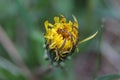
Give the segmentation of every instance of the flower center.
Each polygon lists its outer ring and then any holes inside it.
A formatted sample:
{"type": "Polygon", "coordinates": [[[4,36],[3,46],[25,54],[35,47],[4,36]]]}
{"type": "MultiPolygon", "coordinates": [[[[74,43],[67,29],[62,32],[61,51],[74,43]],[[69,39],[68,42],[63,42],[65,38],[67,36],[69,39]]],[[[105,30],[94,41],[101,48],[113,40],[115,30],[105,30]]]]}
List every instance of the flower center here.
{"type": "Polygon", "coordinates": [[[57,31],[57,33],[62,35],[63,39],[69,39],[71,35],[71,33],[66,30],[62,29],[59,28],[57,31]]]}

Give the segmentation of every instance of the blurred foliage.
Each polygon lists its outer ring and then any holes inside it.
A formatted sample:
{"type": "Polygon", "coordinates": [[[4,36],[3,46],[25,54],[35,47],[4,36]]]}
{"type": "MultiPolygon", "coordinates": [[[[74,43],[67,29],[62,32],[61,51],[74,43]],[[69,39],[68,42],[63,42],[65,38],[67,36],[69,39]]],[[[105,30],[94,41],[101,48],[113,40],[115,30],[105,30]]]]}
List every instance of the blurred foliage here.
{"type": "MultiPolygon", "coordinates": [[[[72,14],[75,15],[78,20],[79,24],[80,38],[80,40],[84,38],[89,36],[98,30],[100,31],[97,37],[79,46],[80,52],[80,53],[88,49],[89,48],[94,50],[99,51],[100,40],[102,35],[101,26],[101,21],[102,17],[107,16],[105,15],[112,16],[114,15],[110,13],[110,9],[107,6],[104,0],[0,0],[0,24],[5,31],[16,47],[25,64],[27,65],[31,72],[33,71],[34,73],[34,69],[43,67],[48,66],[49,62],[44,60],[44,47],[43,49],[44,42],[44,38],[43,36],[45,31],[44,26],[44,21],[47,20],[53,22],[53,17],[57,15],[58,16],[62,14],[68,19],[72,19],[72,14]],[[95,45],[94,49],[93,48],[95,45]]],[[[5,48],[0,44],[0,80],[27,80],[27,78],[23,75],[18,66],[19,65],[14,64],[5,48]]],[[[49,80],[75,80],[73,68],[73,61],[74,57],[78,54],[74,54],[72,60],[69,60],[65,62],[66,67],[66,71],[59,69],[61,68],[54,67],[53,71],[45,74],[42,78],[40,77],[40,79],[49,80]]],[[[110,79],[97,79],[100,80],[112,80],[110,79]]],[[[97,65],[101,64],[98,62],[101,60],[98,60],[97,65]]]]}
{"type": "Polygon", "coordinates": [[[112,75],[106,75],[101,77],[95,80],[118,80],[120,77],[120,75],[116,74],[112,75]]]}

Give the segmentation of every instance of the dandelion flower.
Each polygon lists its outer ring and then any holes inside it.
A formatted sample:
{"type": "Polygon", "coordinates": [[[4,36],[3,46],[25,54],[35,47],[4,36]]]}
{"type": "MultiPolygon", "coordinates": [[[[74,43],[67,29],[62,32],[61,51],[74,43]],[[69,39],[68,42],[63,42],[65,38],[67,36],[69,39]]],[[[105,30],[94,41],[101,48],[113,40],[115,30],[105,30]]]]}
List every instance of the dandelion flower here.
{"type": "Polygon", "coordinates": [[[54,17],[54,22],[56,23],[52,24],[47,21],[45,21],[45,26],[46,32],[44,36],[46,41],[45,43],[47,51],[47,55],[48,57],[51,61],[51,62],[55,62],[59,63],[63,61],[74,52],[78,44],[80,44],[89,40],[93,38],[97,33],[97,32],[91,36],[81,41],[80,42],[78,37],[79,35],[78,26],[78,22],[75,16],[73,16],[74,21],[69,20],[68,22],[67,22],[65,17],[62,15],[59,17],[54,17]]]}

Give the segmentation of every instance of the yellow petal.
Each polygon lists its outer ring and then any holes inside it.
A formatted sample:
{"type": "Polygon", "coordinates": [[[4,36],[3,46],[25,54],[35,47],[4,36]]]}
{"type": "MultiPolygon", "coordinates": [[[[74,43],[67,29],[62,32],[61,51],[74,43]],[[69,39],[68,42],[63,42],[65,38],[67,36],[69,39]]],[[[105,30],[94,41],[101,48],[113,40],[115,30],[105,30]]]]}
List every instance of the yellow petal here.
{"type": "Polygon", "coordinates": [[[53,27],[53,26],[50,22],[48,25],[49,27],[53,27]]]}
{"type": "Polygon", "coordinates": [[[44,23],[46,31],[48,31],[48,26],[49,22],[48,21],[44,21],[46,22],[44,23]]]}
{"type": "Polygon", "coordinates": [[[78,29],[78,23],[76,22],[74,22],[73,26],[77,27],[78,29]]]}
{"type": "Polygon", "coordinates": [[[90,36],[86,38],[79,42],[79,44],[83,43],[93,38],[97,35],[98,31],[97,32],[90,36]]]}
{"type": "Polygon", "coordinates": [[[61,23],[65,23],[66,22],[66,18],[62,15],[61,16],[61,20],[60,21],[61,23]]]}
{"type": "Polygon", "coordinates": [[[72,21],[69,21],[69,25],[72,25],[73,24],[72,21]]]}
{"type": "Polygon", "coordinates": [[[54,17],[54,19],[55,23],[59,23],[59,17],[54,17]]]}
{"type": "Polygon", "coordinates": [[[56,41],[54,42],[51,44],[50,44],[49,48],[52,49],[56,46],[55,43],[56,45],[56,41]]]}

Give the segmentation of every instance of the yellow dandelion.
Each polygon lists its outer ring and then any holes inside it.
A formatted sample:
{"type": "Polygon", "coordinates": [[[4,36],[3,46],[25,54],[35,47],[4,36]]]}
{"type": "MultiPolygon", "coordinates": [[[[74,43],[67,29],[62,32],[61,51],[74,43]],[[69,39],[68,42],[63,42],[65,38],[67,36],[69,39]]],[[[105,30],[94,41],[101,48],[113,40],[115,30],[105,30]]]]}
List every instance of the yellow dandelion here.
{"type": "Polygon", "coordinates": [[[52,24],[47,21],[45,21],[45,26],[46,32],[44,36],[46,41],[45,45],[46,43],[47,54],[48,58],[53,62],[55,62],[59,63],[63,61],[74,52],[78,44],[80,44],[89,40],[96,36],[96,34],[99,32],[97,32],[91,36],[81,41],[80,42],[78,37],[79,35],[78,26],[78,22],[75,16],[73,16],[74,21],[72,22],[73,21],[69,21],[67,22],[65,17],[62,14],[61,17],[54,17],[54,22],[56,23],[52,24]]]}

